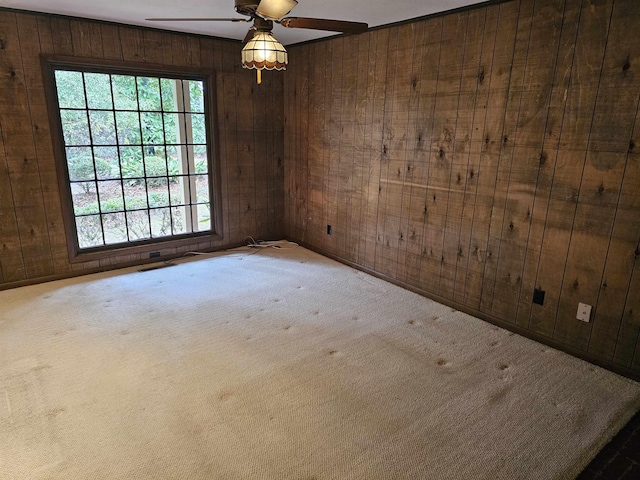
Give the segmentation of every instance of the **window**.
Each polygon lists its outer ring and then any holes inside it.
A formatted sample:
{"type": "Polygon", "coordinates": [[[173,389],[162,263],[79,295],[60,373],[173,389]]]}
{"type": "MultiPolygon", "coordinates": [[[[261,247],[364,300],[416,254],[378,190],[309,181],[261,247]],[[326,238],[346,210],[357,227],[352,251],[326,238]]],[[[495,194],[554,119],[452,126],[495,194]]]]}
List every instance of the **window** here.
{"type": "Polygon", "coordinates": [[[209,123],[212,79],[205,75],[201,76],[167,71],[78,64],[77,60],[69,61],[50,60],[45,64],[50,83],[49,102],[58,127],[58,160],[65,198],[67,229],[75,242],[71,249],[74,257],[83,253],[97,252],[215,233],[214,199],[211,130],[209,123]]]}

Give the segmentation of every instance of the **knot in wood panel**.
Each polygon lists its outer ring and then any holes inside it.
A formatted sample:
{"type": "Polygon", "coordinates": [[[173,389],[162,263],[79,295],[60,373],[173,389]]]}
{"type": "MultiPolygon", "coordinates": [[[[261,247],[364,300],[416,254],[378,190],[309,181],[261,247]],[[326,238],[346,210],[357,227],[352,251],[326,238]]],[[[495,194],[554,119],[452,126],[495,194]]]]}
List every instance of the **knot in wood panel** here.
{"type": "Polygon", "coordinates": [[[630,139],[629,146],[629,152],[632,152],[635,148],[635,143],[633,139],[631,141],[630,139]]]}
{"type": "Polygon", "coordinates": [[[546,162],[548,158],[546,152],[542,152],[540,155],[539,161],[540,165],[544,165],[546,162]]]}
{"type": "Polygon", "coordinates": [[[625,72],[629,70],[631,66],[630,62],[630,58],[631,57],[627,56],[626,60],[622,67],[623,72],[625,72]]]}
{"type": "Polygon", "coordinates": [[[482,84],[484,80],[485,76],[485,71],[484,66],[480,66],[479,68],[478,75],[478,83],[482,84]]]}

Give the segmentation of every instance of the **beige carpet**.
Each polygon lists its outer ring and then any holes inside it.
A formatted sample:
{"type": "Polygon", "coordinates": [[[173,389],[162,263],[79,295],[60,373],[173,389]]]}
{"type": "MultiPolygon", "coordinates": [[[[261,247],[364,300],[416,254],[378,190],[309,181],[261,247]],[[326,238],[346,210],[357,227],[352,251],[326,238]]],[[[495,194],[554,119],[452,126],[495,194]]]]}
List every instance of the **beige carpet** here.
{"type": "Polygon", "coordinates": [[[552,479],[573,478],[640,406],[640,385],[300,248],[288,249],[238,250],[205,258],[183,260],[176,266],[144,272],[131,269],[0,292],[0,479],[552,479]]]}

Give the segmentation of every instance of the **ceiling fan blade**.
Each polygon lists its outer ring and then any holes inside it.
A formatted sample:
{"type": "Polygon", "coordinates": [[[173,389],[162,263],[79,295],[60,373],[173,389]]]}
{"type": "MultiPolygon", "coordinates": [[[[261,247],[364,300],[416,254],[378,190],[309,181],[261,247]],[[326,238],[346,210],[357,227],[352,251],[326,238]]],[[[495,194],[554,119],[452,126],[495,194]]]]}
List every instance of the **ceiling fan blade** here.
{"type": "Polygon", "coordinates": [[[297,17],[287,17],[278,22],[283,26],[289,28],[299,28],[332,31],[355,34],[365,32],[368,28],[368,24],[359,22],[355,22],[307,18],[297,17]]]}
{"type": "Polygon", "coordinates": [[[202,17],[200,18],[147,18],[144,20],[151,21],[210,21],[220,21],[241,22],[247,22],[251,20],[240,18],[208,18],[202,17]]]}
{"type": "Polygon", "coordinates": [[[254,28],[250,28],[247,33],[242,42],[243,46],[247,44],[254,36],[256,31],[254,28]]]}
{"type": "Polygon", "coordinates": [[[261,0],[256,11],[257,14],[266,19],[277,20],[288,14],[298,4],[298,0],[261,0]]]}

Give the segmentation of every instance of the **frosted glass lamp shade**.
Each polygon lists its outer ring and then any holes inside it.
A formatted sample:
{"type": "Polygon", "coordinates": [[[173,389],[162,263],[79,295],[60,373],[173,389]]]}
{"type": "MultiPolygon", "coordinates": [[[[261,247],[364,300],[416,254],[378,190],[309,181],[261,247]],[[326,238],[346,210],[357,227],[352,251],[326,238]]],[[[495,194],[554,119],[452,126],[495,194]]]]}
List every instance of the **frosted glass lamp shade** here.
{"type": "Polygon", "coordinates": [[[262,31],[257,31],[252,39],[246,44],[242,50],[242,64],[243,68],[252,69],[285,70],[288,62],[288,55],[285,48],[280,42],[276,40],[270,32],[262,31]]]}
{"type": "Polygon", "coordinates": [[[297,4],[297,0],[260,0],[257,10],[257,13],[264,18],[275,20],[287,15],[297,4]]]}

